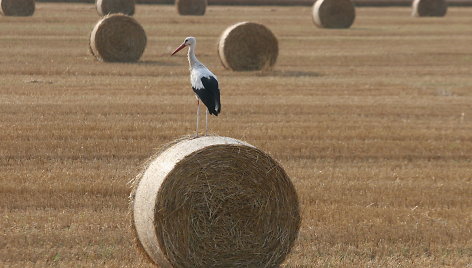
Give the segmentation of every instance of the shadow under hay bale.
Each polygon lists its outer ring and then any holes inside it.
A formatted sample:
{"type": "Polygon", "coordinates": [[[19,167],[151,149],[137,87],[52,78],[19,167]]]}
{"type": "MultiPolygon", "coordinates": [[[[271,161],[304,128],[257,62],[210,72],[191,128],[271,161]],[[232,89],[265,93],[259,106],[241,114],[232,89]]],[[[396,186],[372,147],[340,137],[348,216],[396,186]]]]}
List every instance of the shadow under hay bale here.
{"type": "Polygon", "coordinates": [[[314,4],[312,14],[313,21],[315,25],[321,28],[331,28],[335,29],[346,28],[350,28],[355,20],[355,8],[353,4],[350,0],[317,0],[314,4]]]}
{"type": "Polygon", "coordinates": [[[162,267],[276,267],[282,263],[292,248],[300,227],[300,219],[298,199],[294,186],[281,166],[268,155],[247,143],[227,137],[207,136],[198,138],[184,138],[172,143],[151,160],[145,171],[136,178],[131,196],[131,205],[133,217],[133,225],[139,244],[151,260],[162,267]]]}
{"type": "Polygon", "coordinates": [[[110,62],[137,62],[142,55],[146,46],[147,38],[142,26],[133,18],[123,14],[114,14],[106,16],[97,23],[93,29],[90,36],[90,51],[98,60],[110,62]]]}
{"type": "Polygon", "coordinates": [[[35,8],[35,0],[0,0],[0,13],[5,16],[31,16],[34,14],[35,8]]]}
{"type": "Polygon", "coordinates": [[[218,55],[224,67],[236,71],[242,71],[265,70],[270,69],[275,65],[278,55],[278,41],[274,34],[265,26],[259,23],[247,22],[241,22],[227,28],[222,34],[219,40],[218,47],[218,55]]]}
{"type": "Polygon", "coordinates": [[[441,17],[446,15],[448,6],[446,1],[444,0],[414,0],[412,6],[412,16],[419,17],[429,17],[433,16],[437,17],[441,17]]]}
{"type": "Polygon", "coordinates": [[[109,14],[113,14],[120,13],[127,15],[133,15],[135,11],[135,1],[133,0],[96,0],[96,5],[97,13],[101,16],[105,16],[109,14]]]}
{"type": "Polygon", "coordinates": [[[207,0],[176,0],[175,3],[178,13],[178,14],[183,15],[197,15],[201,16],[205,14],[206,9],[207,5],[208,5],[207,0]]]}

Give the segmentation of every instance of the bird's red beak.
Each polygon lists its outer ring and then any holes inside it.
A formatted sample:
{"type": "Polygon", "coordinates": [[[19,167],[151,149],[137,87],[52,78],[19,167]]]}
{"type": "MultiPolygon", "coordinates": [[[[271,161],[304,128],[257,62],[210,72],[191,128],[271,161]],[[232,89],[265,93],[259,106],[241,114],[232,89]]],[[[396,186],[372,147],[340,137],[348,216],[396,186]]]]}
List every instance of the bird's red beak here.
{"type": "Polygon", "coordinates": [[[179,51],[181,50],[186,46],[185,43],[182,43],[179,47],[175,49],[175,50],[171,55],[171,56],[175,54],[179,51]]]}

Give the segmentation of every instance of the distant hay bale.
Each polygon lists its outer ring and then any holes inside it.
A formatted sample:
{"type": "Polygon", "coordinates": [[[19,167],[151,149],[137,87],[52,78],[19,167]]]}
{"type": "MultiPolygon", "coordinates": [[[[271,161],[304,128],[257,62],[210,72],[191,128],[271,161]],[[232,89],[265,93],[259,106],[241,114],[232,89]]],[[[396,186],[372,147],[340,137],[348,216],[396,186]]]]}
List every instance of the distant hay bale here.
{"type": "Polygon", "coordinates": [[[102,61],[115,62],[134,62],[139,60],[143,53],[146,46],[147,39],[144,30],[140,24],[133,18],[123,14],[113,14],[106,16],[97,23],[93,29],[90,36],[90,51],[96,58],[102,61]]]}
{"type": "Polygon", "coordinates": [[[35,0],[0,0],[0,7],[1,5],[0,13],[5,16],[32,16],[35,10],[35,0]]]}
{"type": "Polygon", "coordinates": [[[353,4],[350,0],[317,0],[313,6],[312,18],[315,25],[321,28],[349,28],[353,23],[355,19],[355,8],[353,4]]]}
{"type": "Polygon", "coordinates": [[[412,6],[412,16],[418,17],[431,16],[441,17],[446,15],[448,6],[446,1],[444,0],[414,0],[412,6]]]}
{"type": "Polygon", "coordinates": [[[201,16],[205,14],[206,8],[208,4],[207,5],[207,0],[175,0],[175,4],[177,8],[178,14],[183,15],[199,15],[201,16]]]}
{"type": "Polygon", "coordinates": [[[261,24],[252,22],[241,22],[227,28],[222,34],[219,40],[218,47],[218,55],[224,67],[236,71],[241,71],[264,70],[272,68],[275,64],[278,56],[278,41],[274,34],[265,26],[261,24]]]}
{"type": "Polygon", "coordinates": [[[133,0],[96,0],[96,7],[97,11],[100,16],[104,16],[110,14],[120,13],[128,15],[133,15],[135,11],[135,1],[133,0]]]}
{"type": "Polygon", "coordinates": [[[244,142],[226,137],[207,136],[198,138],[184,138],[174,142],[152,159],[147,167],[135,180],[131,197],[133,224],[139,248],[145,252],[150,259],[161,267],[276,267],[282,263],[292,248],[300,227],[300,216],[298,199],[294,186],[281,166],[269,156],[260,150],[244,142]]]}

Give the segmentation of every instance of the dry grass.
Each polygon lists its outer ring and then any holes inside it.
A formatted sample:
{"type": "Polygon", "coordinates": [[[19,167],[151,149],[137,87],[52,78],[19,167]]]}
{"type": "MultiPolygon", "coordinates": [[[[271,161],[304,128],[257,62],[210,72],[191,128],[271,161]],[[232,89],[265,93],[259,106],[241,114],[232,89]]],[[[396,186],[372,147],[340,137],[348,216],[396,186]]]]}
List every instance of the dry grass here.
{"type": "Polygon", "coordinates": [[[277,37],[273,34],[271,30],[264,25],[259,23],[249,22],[240,22],[230,26],[224,30],[219,39],[217,47],[218,55],[223,65],[230,70],[239,71],[267,71],[272,69],[276,62],[279,51],[277,37]]]}
{"type": "Polygon", "coordinates": [[[268,155],[257,149],[230,138],[217,136],[207,136],[198,138],[188,137],[168,148],[154,158],[144,172],[133,181],[133,190],[131,199],[133,210],[133,228],[139,237],[138,248],[146,250],[150,257],[163,267],[209,267],[279,267],[286,258],[298,236],[301,220],[297,194],[291,180],[281,166],[268,155]]]}
{"type": "Polygon", "coordinates": [[[35,8],[35,0],[0,0],[0,15],[7,16],[31,16],[34,14],[35,8]]]}
{"type": "Polygon", "coordinates": [[[145,32],[140,23],[130,16],[122,14],[111,14],[104,17],[94,26],[90,36],[90,44],[89,42],[90,52],[99,60],[109,62],[137,62],[142,55],[146,47],[147,37],[145,32]]]}
{"type": "Polygon", "coordinates": [[[194,130],[195,99],[189,85],[186,55],[168,57],[184,36],[193,35],[200,41],[196,51],[200,59],[218,75],[222,91],[223,111],[218,118],[211,118],[210,127],[213,133],[245,140],[270,153],[283,164],[299,192],[303,219],[301,232],[293,253],[286,262],[288,267],[468,267],[472,262],[472,47],[471,8],[450,8],[445,18],[411,18],[409,8],[358,8],[356,22],[350,30],[323,30],[312,26],[310,7],[209,7],[205,17],[179,17],[172,6],[138,6],[136,16],[148,34],[148,46],[139,64],[99,63],[88,52],[88,33],[97,20],[93,4],[38,4],[35,16],[27,18],[2,17],[0,27],[0,167],[0,266],[15,267],[47,266],[72,267],[145,267],[135,250],[127,216],[128,180],[136,175],[142,162],[160,145],[194,130]],[[257,21],[266,25],[279,37],[280,52],[277,65],[273,71],[236,73],[226,70],[220,65],[216,50],[217,37],[227,26],[242,20],[257,21]]]}

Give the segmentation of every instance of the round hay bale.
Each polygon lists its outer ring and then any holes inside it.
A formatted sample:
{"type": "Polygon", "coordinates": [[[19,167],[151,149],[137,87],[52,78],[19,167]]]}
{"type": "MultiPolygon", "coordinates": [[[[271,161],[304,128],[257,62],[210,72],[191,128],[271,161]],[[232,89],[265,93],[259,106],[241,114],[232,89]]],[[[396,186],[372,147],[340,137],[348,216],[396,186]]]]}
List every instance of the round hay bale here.
{"type": "Polygon", "coordinates": [[[0,13],[5,16],[32,16],[35,10],[35,0],[0,0],[0,13]]]}
{"type": "Polygon", "coordinates": [[[145,171],[136,178],[131,196],[131,205],[134,228],[140,248],[144,250],[149,258],[161,267],[276,267],[283,262],[293,245],[300,227],[300,216],[298,200],[294,186],[281,166],[268,155],[251,145],[233,138],[214,136],[206,136],[198,138],[185,138],[175,142],[164,149],[150,161],[145,171]]]}
{"type": "Polygon", "coordinates": [[[110,14],[120,13],[128,15],[133,15],[135,11],[135,1],[133,0],[96,0],[96,7],[97,11],[100,16],[104,16],[110,14]]]}
{"type": "Polygon", "coordinates": [[[412,6],[412,16],[418,17],[431,16],[441,17],[446,15],[447,11],[447,2],[444,0],[414,0],[412,6]]]}
{"type": "Polygon", "coordinates": [[[264,70],[272,68],[275,64],[278,56],[278,41],[274,34],[265,26],[261,24],[252,22],[241,22],[227,28],[222,34],[218,43],[218,55],[224,67],[236,71],[241,71],[264,70]]]}
{"type": "Polygon", "coordinates": [[[315,25],[321,28],[349,28],[353,23],[355,19],[355,8],[353,4],[350,0],[317,0],[313,6],[312,18],[315,25]]]}
{"type": "Polygon", "coordinates": [[[178,13],[178,14],[183,15],[196,15],[203,16],[205,13],[207,5],[207,0],[176,0],[175,3],[178,13]]]}
{"type": "Polygon", "coordinates": [[[134,62],[139,60],[143,53],[146,46],[147,39],[144,30],[140,24],[133,18],[123,14],[112,14],[106,16],[97,23],[93,29],[90,36],[90,51],[96,58],[102,61],[115,62],[134,62]]]}

